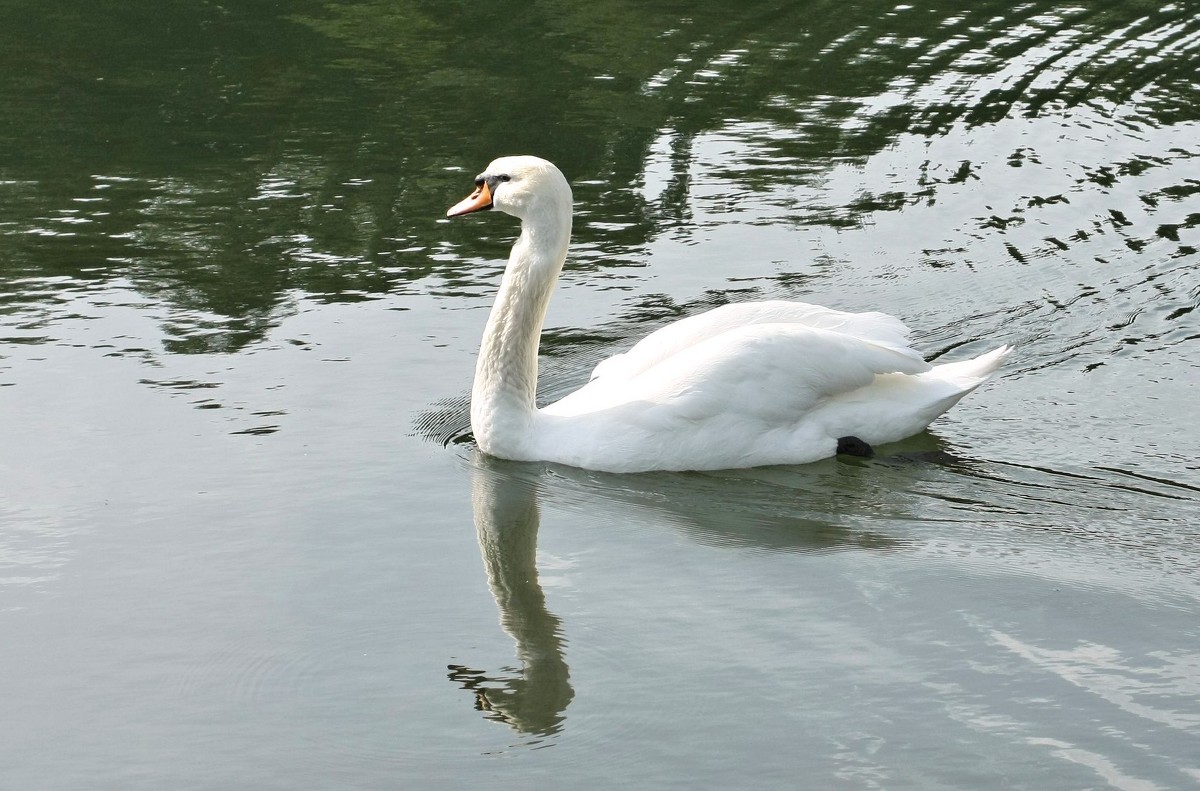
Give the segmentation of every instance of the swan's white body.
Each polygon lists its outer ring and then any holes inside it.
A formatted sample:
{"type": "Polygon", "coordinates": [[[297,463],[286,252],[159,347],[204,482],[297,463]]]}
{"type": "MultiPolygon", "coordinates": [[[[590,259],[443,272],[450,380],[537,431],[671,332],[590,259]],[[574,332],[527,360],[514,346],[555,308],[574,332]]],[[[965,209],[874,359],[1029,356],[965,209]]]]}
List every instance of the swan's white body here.
{"type": "Polygon", "coordinates": [[[565,178],[552,164],[532,156],[498,158],[476,182],[480,190],[447,212],[450,216],[493,207],[522,219],[521,235],[514,245],[482,340],[472,395],[471,418],[475,440],[484,452],[506,459],[556,462],[589,469],[617,472],[720,469],[809,462],[835,455],[839,438],[853,436],[873,445],[895,441],[918,432],[985,381],[1012,351],[1005,346],[971,360],[932,366],[908,345],[908,329],[896,318],[880,313],[848,313],[799,302],[771,301],[728,305],[676,322],[649,335],[628,351],[598,364],[588,385],[539,410],[535,404],[539,339],[548,302],[565,260],[571,227],[572,195],[565,178]]]}

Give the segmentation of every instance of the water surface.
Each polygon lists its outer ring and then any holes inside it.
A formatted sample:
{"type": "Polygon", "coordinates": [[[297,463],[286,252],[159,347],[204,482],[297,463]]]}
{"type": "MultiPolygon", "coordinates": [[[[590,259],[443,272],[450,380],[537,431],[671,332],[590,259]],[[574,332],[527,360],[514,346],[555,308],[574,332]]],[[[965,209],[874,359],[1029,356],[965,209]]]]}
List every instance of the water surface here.
{"type": "Polygon", "coordinates": [[[14,0],[1,9],[0,329],[0,785],[22,788],[872,788],[1174,789],[1200,786],[1200,431],[1192,418],[1200,369],[1200,83],[1200,4],[922,3],[863,7],[839,3],[539,3],[519,8],[374,1],[216,4],[41,5],[14,0]],[[958,360],[1006,342],[1019,348],[999,377],[918,436],[871,459],[722,473],[619,476],[485,459],[471,447],[464,414],[476,346],[516,226],[503,215],[443,219],[490,158],[520,151],[558,162],[576,189],[575,240],[544,335],[542,397],[552,399],[585,381],[592,364],[662,323],[727,301],[782,297],[902,316],[930,359],[958,360]]]}

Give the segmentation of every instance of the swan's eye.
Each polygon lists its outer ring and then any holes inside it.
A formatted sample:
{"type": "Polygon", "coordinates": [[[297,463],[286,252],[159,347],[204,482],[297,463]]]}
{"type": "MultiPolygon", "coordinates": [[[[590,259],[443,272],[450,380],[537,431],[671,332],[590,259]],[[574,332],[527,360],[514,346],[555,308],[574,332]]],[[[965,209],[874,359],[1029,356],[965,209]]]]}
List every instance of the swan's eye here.
{"type": "Polygon", "coordinates": [[[485,173],[479,175],[476,179],[475,183],[478,188],[483,188],[485,185],[489,191],[494,195],[500,183],[505,182],[510,182],[513,178],[508,174],[500,174],[496,175],[485,173]]]}

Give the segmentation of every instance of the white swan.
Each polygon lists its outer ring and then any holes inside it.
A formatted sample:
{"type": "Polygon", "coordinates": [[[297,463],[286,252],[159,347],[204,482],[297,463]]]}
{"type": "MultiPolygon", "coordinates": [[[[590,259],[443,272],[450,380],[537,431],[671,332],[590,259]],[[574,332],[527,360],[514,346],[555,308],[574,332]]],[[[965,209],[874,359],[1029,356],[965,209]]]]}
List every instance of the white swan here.
{"type": "Polygon", "coordinates": [[[773,301],[727,305],[677,322],[652,333],[627,352],[600,363],[585,387],[539,410],[535,404],[539,339],[548,303],[566,256],[572,221],[572,192],[562,173],[551,163],[531,155],[497,158],[475,181],[476,191],[447,211],[449,217],[495,208],[522,220],[482,341],[472,393],[471,424],[479,448],[491,455],[512,460],[548,461],[608,472],[721,469],[811,462],[842,451],[869,453],[869,445],[895,441],[919,432],[989,377],[1012,351],[1006,345],[972,360],[932,366],[908,345],[908,330],[898,319],[881,313],[848,313],[799,302],[773,301]]]}

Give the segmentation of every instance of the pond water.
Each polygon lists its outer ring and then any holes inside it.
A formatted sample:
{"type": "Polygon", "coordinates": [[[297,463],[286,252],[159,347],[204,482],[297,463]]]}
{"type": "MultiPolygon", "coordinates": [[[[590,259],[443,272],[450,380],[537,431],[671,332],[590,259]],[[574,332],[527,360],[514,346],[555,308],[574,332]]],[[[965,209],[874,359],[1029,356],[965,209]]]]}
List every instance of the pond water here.
{"type": "Polygon", "coordinates": [[[0,12],[0,483],[0,787],[45,789],[878,788],[1174,789],[1200,786],[1200,273],[1200,3],[714,2],[467,4],[385,0],[106,5],[9,0],[0,12]],[[486,459],[471,446],[465,410],[477,344],[516,225],[502,214],[443,219],[488,160],[505,153],[535,153],[559,163],[576,190],[575,240],[544,334],[541,393],[549,400],[584,382],[593,364],[663,322],[729,301],[783,297],[901,316],[929,358],[959,360],[1006,342],[1018,349],[996,378],[919,436],[866,459],[718,473],[618,475],[486,459]]]}

